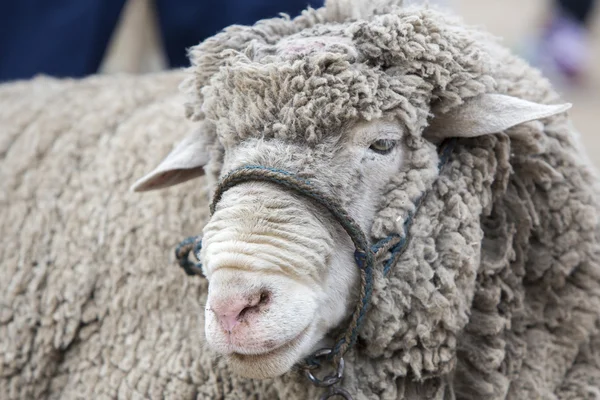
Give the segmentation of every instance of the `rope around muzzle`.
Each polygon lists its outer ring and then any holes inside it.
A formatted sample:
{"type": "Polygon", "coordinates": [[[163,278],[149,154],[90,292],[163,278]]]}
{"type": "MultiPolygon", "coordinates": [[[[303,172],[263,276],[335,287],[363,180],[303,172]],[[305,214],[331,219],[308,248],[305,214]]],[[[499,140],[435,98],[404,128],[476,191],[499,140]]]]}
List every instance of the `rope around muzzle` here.
{"type": "MultiPolygon", "coordinates": [[[[354,258],[360,273],[360,283],[359,298],[346,329],[336,341],[332,349],[322,349],[305,359],[300,367],[306,370],[306,375],[314,385],[324,387],[331,387],[341,380],[343,372],[343,356],[347,350],[355,344],[372,295],[374,263],[383,262],[383,273],[386,277],[391,268],[407,248],[410,241],[409,229],[428,192],[424,193],[416,202],[413,211],[408,214],[403,225],[403,232],[399,234],[392,234],[371,246],[367,237],[358,224],[340,205],[338,201],[317,188],[308,180],[300,178],[287,171],[261,166],[244,166],[230,172],[218,183],[210,208],[211,217],[214,213],[217,205],[227,190],[241,183],[252,181],[269,182],[308,198],[325,208],[343,228],[351,239],[355,247],[354,258]],[[321,380],[314,377],[311,371],[321,366],[320,358],[324,358],[338,366],[338,373],[328,376],[321,380]]],[[[176,248],[175,254],[179,264],[187,275],[202,275],[202,266],[200,262],[193,262],[188,258],[191,252],[198,261],[202,243],[201,235],[185,238],[176,248]]],[[[438,167],[440,175],[448,161],[456,143],[456,139],[449,139],[439,147],[439,162],[438,167]]],[[[331,396],[338,395],[348,398],[337,390],[330,390],[331,396]]],[[[322,398],[328,398],[327,394],[322,398]]]]}

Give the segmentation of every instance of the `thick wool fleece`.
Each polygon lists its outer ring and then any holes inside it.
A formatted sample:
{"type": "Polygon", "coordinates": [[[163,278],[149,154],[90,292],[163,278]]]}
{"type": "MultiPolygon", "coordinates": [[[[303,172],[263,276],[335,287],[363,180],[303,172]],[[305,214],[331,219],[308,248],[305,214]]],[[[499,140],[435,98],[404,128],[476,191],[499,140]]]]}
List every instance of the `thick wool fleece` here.
{"type": "MultiPolygon", "coordinates": [[[[357,345],[348,355],[343,386],[358,399],[460,399],[600,398],[600,285],[597,180],[564,115],[524,124],[492,136],[461,140],[441,176],[438,172],[435,146],[420,136],[432,113],[444,112],[481,93],[503,93],[546,104],[559,101],[546,79],[484,35],[430,10],[390,9],[387,14],[347,21],[327,9],[309,11],[297,19],[271,19],[250,27],[234,27],[192,50],[193,65],[184,84],[188,115],[222,143],[273,136],[313,148],[342,134],[351,122],[382,117],[397,120],[409,129],[406,141],[408,168],[390,181],[371,231],[373,240],[401,230],[404,219],[418,197],[428,193],[411,229],[410,247],[385,278],[377,271],[375,294],[357,345]]],[[[91,78],[79,82],[39,79],[0,87],[1,218],[0,331],[0,398],[40,398],[267,398],[298,399],[315,398],[320,392],[295,371],[273,380],[255,381],[232,376],[222,359],[206,348],[202,336],[206,282],[188,278],[172,263],[172,250],[178,239],[200,232],[208,216],[204,180],[191,181],[175,189],[142,196],[127,193],[127,187],[197,123],[184,120],[179,109],[182,99],[173,89],[183,74],[175,72],[144,77],[91,78]]],[[[210,180],[221,174],[222,147],[214,149],[210,180]]]]}

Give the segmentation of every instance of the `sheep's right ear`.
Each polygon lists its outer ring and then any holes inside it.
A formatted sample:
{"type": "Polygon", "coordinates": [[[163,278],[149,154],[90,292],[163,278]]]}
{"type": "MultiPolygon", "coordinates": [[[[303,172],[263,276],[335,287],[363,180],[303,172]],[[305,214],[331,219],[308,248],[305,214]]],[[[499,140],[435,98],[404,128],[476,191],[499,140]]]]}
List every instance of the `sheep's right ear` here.
{"type": "Polygon", "coordinates": [[[208,162],[210,157],[209,148],[211,143],[208,137],[199,130],[198,130],[180,142],[154,170],[134,183],[130,190],[137,192],[159,189],[175,185],[205,174],[203,168],[208,162]]]}
{"type": "Polygon", "coordinates": [[[473,137],[500,132],[525,122],[546,118],[566,111],[572,107],[570,103],[550,105],[535,103],[510,96],[497,94],[484,94],[467,100],[460,106],[444,114],[435,114],[429,125],[423,132],[424,137],[435,143],[440,142],[447,137],[473,137]]]}

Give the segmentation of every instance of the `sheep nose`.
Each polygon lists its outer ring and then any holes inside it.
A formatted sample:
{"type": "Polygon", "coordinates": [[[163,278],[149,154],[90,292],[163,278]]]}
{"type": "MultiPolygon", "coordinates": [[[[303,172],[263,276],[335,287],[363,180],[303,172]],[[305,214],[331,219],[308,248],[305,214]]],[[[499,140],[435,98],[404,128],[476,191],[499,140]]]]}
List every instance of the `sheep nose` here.
{"type": "Polygon", "coordinates": [[[250,296],[235,296],[219,299],[211,304],[211,308],[220,324],[225,331],[230,332],[241,322],[245,320],[251,315],[256,313],[266,305],[270,298],[270,294],[265,291],[261,291],[250,296]]]}

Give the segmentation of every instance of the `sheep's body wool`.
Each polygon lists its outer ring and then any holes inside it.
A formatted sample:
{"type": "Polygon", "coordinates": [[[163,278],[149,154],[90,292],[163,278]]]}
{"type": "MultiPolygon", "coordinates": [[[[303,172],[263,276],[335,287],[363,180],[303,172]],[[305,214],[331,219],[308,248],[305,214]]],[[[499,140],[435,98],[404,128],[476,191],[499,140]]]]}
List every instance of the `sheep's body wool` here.
{"type": "MultiPolygon", "coordinates": [[[[202,334],[206,281],[187,278],[173,263],[172,251],[179,238],[199,233],[207,218],[207,193],[197,179],[169,191],[141,196],[127,192],[127,187],[186,133],[199,123],[223,142],[243,140],[251,136],[278,137],[313,147],[338,134],[352,121],[393,117],[409,128],[405,141],[410,167],[390,182],[370,234],[374,241],[401,230],[404,218],[421,195],[428,193],[410,231],[410,245],[386,278],[378,271],[372,303],[356,347],[349,351],[343,386],[358,399],[567,399],[600,398],[600,279],[598,223],[598,179],[564,114],[525,124],[491,136],[460,140],[441,176],[435,146],[421,137],[433,105],[444,112],[483,92],[507,94],[543,104],[560,100],[545,78],[487,36],[431,10],[390,8],[387,13],[346,22],[331,9],[310,10],[295,20],[282,18],[263,21],[252,27],[233,27],[193,49],[191,70],[139,77],[96,77],[73,82],[42,78],[0,86],[1,223],[3,238],[0,247],[0,399],[141,398],[198,399],[210,398],[311,399],[322,393],[295,371],[276,379],[259,381],[239,378],[229,372],[223,360],[206,348],[202,334]],[[185,98],[174,89],[183,78],[189,121],[180,110],[185,98]]],[[[210,184],[220,173],[218,147],[206,182],[210,184]]]]}

